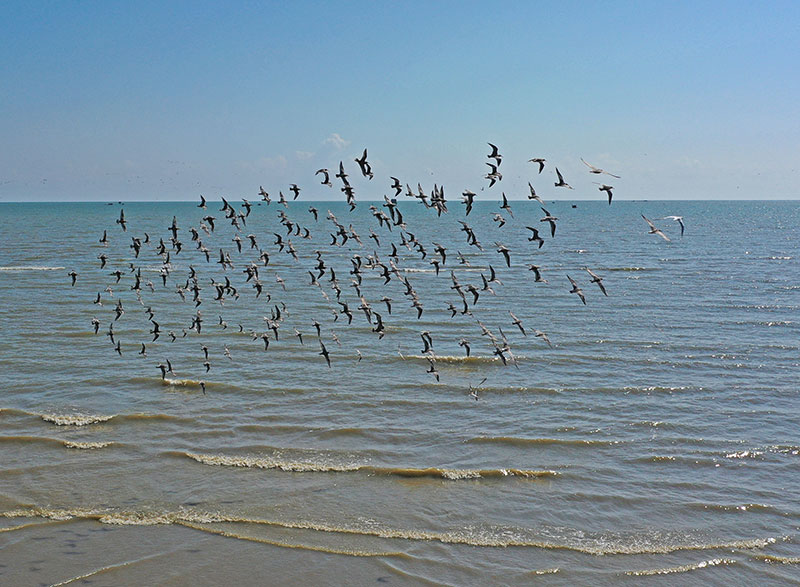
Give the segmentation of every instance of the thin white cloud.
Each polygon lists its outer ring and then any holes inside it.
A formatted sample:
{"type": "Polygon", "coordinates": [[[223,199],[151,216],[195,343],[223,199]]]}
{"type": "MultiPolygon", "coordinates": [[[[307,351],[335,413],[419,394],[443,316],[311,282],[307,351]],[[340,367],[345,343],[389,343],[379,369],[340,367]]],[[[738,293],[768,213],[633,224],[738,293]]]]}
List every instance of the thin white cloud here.
{"type": "Polygon", "coordinates": [[[350,142],[344,139],[337,133],[333,133],[323,141],[324,144],[333,146],[337,149],[342,149],[350,144],[350,142]]]}
{"type": "Polygon", "coordinates": [[[297,151],[296,150],[295,155],[298,160],[306,160],[310,159],[314,157],[315,153],[307,151],[297,151]]]}

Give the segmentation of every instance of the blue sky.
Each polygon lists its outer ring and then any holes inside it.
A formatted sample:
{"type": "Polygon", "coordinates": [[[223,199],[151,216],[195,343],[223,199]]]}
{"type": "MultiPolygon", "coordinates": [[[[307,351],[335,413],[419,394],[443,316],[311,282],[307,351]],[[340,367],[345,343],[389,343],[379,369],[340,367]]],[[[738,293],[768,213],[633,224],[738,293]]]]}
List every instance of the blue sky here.
{"type": "Polygon", "coordinates": [[[376,179],[355,185],[358,199],[377,199],[389,192],[389,175],[429,190],[436,181],[452,200],[466,188],[486,197],[525,197],[529,179],[545,199],[603,199],[579,157],[623,177],[612,181],[617,199],[797,199],[800,164],[800,2],[604,2],[397,2],[200,3],[196,2],[5,2],[0,5],[0,201],[100,199],[166,200],[227,197],[256,199],[259,185],[274,193],[297,182],[307,199],[340,198],[342,193],[319,186],[313,171],[345,161],[352,175],[358,174],[353,158],[367,146],[376,179]],[[484,178],[490,141],[503,152],[503,180],[490,190],[484,178]],[[555,190],[552,163],[558,166],[575,190],[555,190]],[[545,156],[549,165],[540,177],[527,158],[545,156]]]}

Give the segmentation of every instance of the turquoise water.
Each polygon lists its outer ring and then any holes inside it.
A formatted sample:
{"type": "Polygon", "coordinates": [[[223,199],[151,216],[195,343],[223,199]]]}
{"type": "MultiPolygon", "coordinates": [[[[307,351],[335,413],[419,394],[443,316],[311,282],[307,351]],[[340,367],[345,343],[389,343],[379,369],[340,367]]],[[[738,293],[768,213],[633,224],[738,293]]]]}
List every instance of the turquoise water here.
{"type": "Polygon", "coordinates": [[[342,203],[316,202],[317,222],[302,202],[254,206],[241,231],[242,253],[232,240],[236,232],[214,201],[205,212],[192,203],[0,204],[0,564],[0,583],[19,585],[56,583],[83,576],[98,583],[280,583],[615,584],[632,576],[655,575],[668,582],[797,583],[800,455],[798,388],[800,318],[799,209],[795,202],[549,202],[545,207],[560,220],[552,239],[536,202],[512,202],[513,218],[495,202],[478,202],[469,217],[455,200],[443,216],[401,197],[398,208],[428,256],[401,245],[401,228],[381,227],[364,202],[352,213],[342,203]],[[386,325],[383,339],[372,329],[351,282],[354,254],[362,258],[361,294],[386,325]],[[158,240],[169,241],[172,216],[177,216],[182,252],[171,251],[167,287],[162,285],[158,240]],[[452,286],[451,269],[461,285],[473,284],[481,295],[468,314],[452,286]],[[333,246],[328,210],[361,237],[333,246]],[[479,321],[502,343],[501,328],[516,361],[504,366],[479,321]],[[388,266],[394,242],[398,271],[385,286],[380,268],[368,268],[370,255],[388,266]],[[190,292],[178,295],[193,266],[203,302],[196,308],[190,292]],[[259,299],[243,271],[250,261],[257,261],[263,292],[259,299]],[[330,283],[331,266],[354,319],[349,325],[330,283]],[[278,220],[281,210],[313,237],[290,236],[278,220]],[[440,275],[431,263],[435,241],[448,249],[440,275]],[[470,246],[457,220],[467,220],[485,250],[470,246]],[[407,278],[424,308],[419,320],[400,277],[407,278]],[[279,250],[274,232],[293,244],[299,260],[279,250]],[[641,214],[653,220],[672,240],[649,234],[641,214]],[[238,294],[214,300],[227,275],[238,294]],[[492,293],[481,289],[490,264],[498,275],[492,293]],[[327,270],[314,286],[307,271],[316,272],[318,250],[327,270]],[[162,332],[155,343],[145,308],[151,307],[162,332]],[[313,320],[318,321],[332,367],[322,358],[313,320]],[[208,235],[198,226],[207,213],[216,217],[216,230],[208,235]],[[210,251],[211,263],[194,247],[190,226],[210,251]],[[607,297],[591,282],[585,266],[604,278],[607,297]],[[527,225],[540,228],[545,245],[529,243],[527,225]],[[137,299],[130,263],[141,270],[141,304],[137,299]],[[587,304],[571,293],[567,274],[580,283],[587,304]],[[434,357],[423,354],[422,331],[430,332],[434,357]],[[281,311],[277,340],[266,319],[281,311]],[[224,271],[218,262],[221,247],[235,266],[224,271]],[[130,244],[150,234],[137,260],[130,244]],[[175,371],[162,379],[158,365],[169,360],[175,371]],[[667,214],[685,217],[686,233],[668,219],[667,214]],[[509,268],[494,242],[511,249],[509,268]],[[545,283],[535,283],[530,263],[538,265],[545,283]],[[190,329],[198,309],[203,319],[201,332],[190,329]],[[121,356],[106,334],[112,321],[121,356]],[[128,232],[114,222],[124,207],[128,232]],[[491,217],[499,211],[508,222],[501,229],[491,217]],[[527,337],[512,322],[509,310],[522,321],[527,337]],[[472,356],[467,360],[460,339],[468,339],[472,356]],[[206,373],[202,345],[208,346],[210,370],[206,373]],[[269,253],[269,265],[258,260],[259,248],[269,253]],[[461,251],[471,266],[460,265],[455,252],[461,251]],[[545,331],[553,347],[533,333],[545,331]],[[117,300],[125,312],[114,321],[117,300]],[[393,299],[390,315],[381,297],[393,299]],[[108,230],[108,247],[97,241],[108,230]]]}

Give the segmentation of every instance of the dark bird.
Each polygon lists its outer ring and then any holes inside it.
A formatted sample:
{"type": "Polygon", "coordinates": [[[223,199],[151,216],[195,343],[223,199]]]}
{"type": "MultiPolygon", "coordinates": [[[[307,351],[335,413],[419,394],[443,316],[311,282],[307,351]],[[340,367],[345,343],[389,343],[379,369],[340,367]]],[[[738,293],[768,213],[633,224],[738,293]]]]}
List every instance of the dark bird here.
{"type": "Polygon", "coordinates": [[[465,215],[468,216],[472,209],[474,201],[476,194],[469,190],[465,190],[462,194],[463,199],[463,203],[464,203],[466,207],[466,211],[465,215]]]}
{"type": "Polygon", "coordinates": [[[124,215],[124,209],[120,209],[120,218],[116,220],[116,223],[120,225],[122,228],[124,232],[128,229],[126,228],[127,224],[124,215]]]}
{"type": "Polygon", "coordinates": [[[535,163],[539,165],[539,173],[540,175],[543,170],[545,165],[546,160],[543,158],[532,158],[527,161],[535,163]]]}
{"type": "Polygon", "coordinates": [[[484,176],[485,178],[490,180],[489,188],[491,187],[498,181],[502,180],[502,174],[498,170],[498,166],[494,164],[488,162],[486,163],[491,169],[490,173],[484,176]]]}
{"type": "Polygon", "coordinates": [[[602,278],[587,268],[584,269],[590,274],[592,279],[590,281],[597,284],[600,289],[605,296],[609,296],[608,295],[605,288],[602,282],[604,278],[602,278]]]}
{"type": "Polygon", "coordinates": [[[612,191],[614,189],[613,186],[608,185],[604,184],[597,184],[601,186],[599,188],[599,191],[605,191],[607,194],[608,200],[608,204],[611,205],[612,200],[613,196],[612,191]]]}
{"type": "Polygon", "coordinates": [[[525,227],[532,232],[532,236],[529,237],[528,242],[538,242],[538,248],[542,248],[544,241],[539,235],[539,231],[535,228],[528,226],[525,227]]]}
{"type": "Polygon", "coordinates": [[[323,179],[321,183],[321,185],[325,185],[331,187],[332,187],[332,183],[330,182],[329,173],[328,169],[324,168],[323,168],[316,171],[315,175],[323,174],[323,179]]]}
{"type": "Polygon", "coordinates": [[[542,207],[542,211],[545,213],[545,217],[541,219],[540,218],[540,222],[547,222],[550,224],[551,232],[551,237],[554,237],[556,230],[556,225],[555,221],[559,219],[551,215],[547,210],[542,207]]]}
{"type": "Polygon", "coordinates": [[[331,367],[331,363],[328,350],[326,348],[323,342],[321,341],[320,340],[321,352],[318,354],[323,356],[324,357],[329,368],[331,367]]]}
{"type": "Polygon", "coordinates": [[[510,267],[510,250],[505,246],[499,243],[495,243],[497,246],[497,252],[502,254],[504,257],[508,267],[510,267]]]}
{"type": "Polygon", "coordinates": [[[492,152],[486,157],[495,159],[498,168],[501,163],[503,155],[499,154],[498,147],[491,143],[487,143],[492,148],[492,152]]]}
{"type": "Polygon", "coordinates": [[[586,302],[585,297],[581,289],[575,281],[571,277],[567,275],[568,278],[573,287],[569,292],[577,294],[585,306],[586,302]]]}
{"type": "Polygon", "coordinates": [[[524,336],[528,336],[520,320],[510,311],[509,312],[509,313],[512,319],[512,324],[516,325],[522,333],[524,336]]]}
{"type": "Polygon", "coordinates": [[[398,178],[391,176],[389,178],[393,180],[393,182],[390,187],[390,188],[395,190],[394,198],[395,196],[395,198],[401,194],[403,189],[401,184],[398,178]]]}
{"type": "Polygon", "coordinates": [[[71,278],[71,285],[73,286],[75,285],[78,274],[73,270],[68,273],[68,276],[72,277],[71,278]]]}
{"type": "Polygon", "coordinates": [[[530,182],[528,182],[529,190],[530,192],[528,196],[528,199],[537,200],[542,206],[545,202],[536,194],[535,190],[530,182]]]}
{"type": "Polygon", "coordinates": [[[423,350],[421,351],[423,354],[433,350],[433,345],[432,340],[428,331],[423,331],[420,336],[423,342],[424,346],[423,350]]]}
{"type": "Polygon", "coordinates": [[[360,159],[358,158],[355,159],[359,166],[362,174],[364,177],[368,177],[370,180],[374,177],[370,165],[367,161],[367,149],[365,148],[362,155],[360,159]]]}
{"type": "Polygon", "coordinates": [[[555,187],[565,187],[569,189],[574,189],[570,185],[565,182],[562,175],[558,169],[558,168],[555,169],[558,179],[557,183],[556,181],[555,183],[555,187]]]}
{"type": "Polygon", "coordinates": [[[513,215],[514,216],[510,206],[509,206],[507,198],[504,192],[502,194],[502,199],[503,201],[500,207],[508,212],[513,219],[513,215]]]}
{"type": "Polygon", "coordinates": [[[529,265],[529,270],[534,272],[535,278],[535,282],[540,282],[547,283],[547,280],[542,279],[539,266],[532,264],[529,265]]]}

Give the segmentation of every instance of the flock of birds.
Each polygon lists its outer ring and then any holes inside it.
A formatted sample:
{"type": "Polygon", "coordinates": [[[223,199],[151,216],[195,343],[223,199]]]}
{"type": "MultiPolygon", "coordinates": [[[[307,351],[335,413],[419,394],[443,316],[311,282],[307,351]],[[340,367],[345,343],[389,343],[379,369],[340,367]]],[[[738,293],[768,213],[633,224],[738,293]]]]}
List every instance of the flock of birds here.
{"type": "MultiPolygon", "coordinates": [[[[131,257],[108,274],[115,279],[93,299],[98,308],[107,305],[123,278],[147,317],[150,339],[138,342],[140,356],[147,358],[148,348],[160,341],[202,336],[206,319],[202,310],[213,304],[218,308],[216,328],[229,328],[223,314],[227,305],[245,299],[270,303],[272,297],[265,282],[274,254],[287,255],[300,274],[308,273],[310,287],[318,288],[332,313],[334,322],[345,319],[350,326],[357,311],[362,312],[375,338],[385,338],[394,300],[388,295],[390,282],[397,281],[417,320],[425,310],[421,296],[409,278],[404,262],[418,255],[438,275],[449,268],[449,288],[454,298],[446,303],[451,319],[460,315],[473,322],[503,365],[518,364],[502,325],[491,331],[476,315],[480,295],[495,294],[493,285],[503,284],[492,264],[480,270],[481,285],[467,283],[461,269],[472,266],[461,250],[448,256],[448,249],[438,242],[422,243],[405,220],[396,199],[404,194],[439,216],[448,212],[444,188],[436,185],[428,195],[418,183],[416,191],[390,175],[392,196],[383,195],[383,206],[369,205],[378,233],[370,227],[368,238],[374,241],[371,254],[352,253],[347,285],[337,274],[330,258],[317,248],[313,264],[301,267],[310,256],[300,256],[292,237],[313,241],[312,229],[302,220],[290,218],[287,198],[281,190],[278,195],[278,216],[285,233],[273,232],[274,240],[265,245],[262,236],[244,232],[254,204],[245,198],[238,209],[222,197],[221,218],[208,210],[209,203],[201,194],[198,206],[205,213],[198,225],[187,228],[194,250],[194,260],[205,265],[203,272],[190,263],[186,274],[177,275],[172,260],[183,252],[186,233],[174,215],[165,237],[153,238],[146,233],[130,237],[131,257]],[[159,288],[194,306],[185,326],[163,332],[159,315],[147,298],[159,288]],[[204,239],[220,238],[221,224],[227,222],[232,230],[231,245],[214,254],[204,243],[204,239]],[[381,278],[384,290],[367,298],[363,276],[370,271],[381,278]],[[143,259],[157,259],[160,284],[155,284],[142,274],[143,259]],[[343,286],[353,288],[358,305],[344,293],[343,286]],[[247,284],[254,292],[246,299],[239,289],[247,284]],[[246,277],[237,287],[236,268],[246,277]],[[201,273],[216,271],[222,272],[204,278],[201,273]]],[[[361,251],[367,248],[352,224],[346,226],[329,210],[322,220],[318,209],[311,205],[305,217],[315,228],[328,221],[329,247],[361,251]]],[[[258,329],[238,324],[238,332],[250,334],[253,341],[262,341],[264,351],[283,340],[290,309],[285,302],[274,304],[258,329]]],[[[109,321],[105,332],[115,352],[122,356],[123,350],[117,326],[128,310],[119,296],[108,319],[92,318],[93,332],[99,335],[102,324],[109,321]]],[[[341,345],[338,336],[313,316],[304,327],[311,327],[320,358],[330,369],[333,355],[327,348],[332,342],[341,345]]],[[[465,189],[461,197],[466,213],[458,222],[466,236],[466,246],[485,251],[468,221],[477,193],[465,189]]],[[[421,354],[428,362],[427,372],[439,382],[435,344],[429,330],[419,332],[422,344],[421,354]]],[[[357,208],[355,191],[344,165],[340,160],[335,177],[351,212],[357,208]]],[[[501,166],[503,158],[497,146],[489,143],[491,150],[487,158],[489,188],[502,180],[501,166]]],[[[539,202],[550,237],[555,239],[558,219],[545,208],[545,203],[528,181],[529,199],[539,202]]],[[[552,346],[547,333],[527,326],[509,309],[509,323],[525,337],[530,332],[548,346],[552,346]]],[[[503,213],[513,218],[513,210],[503,192],[498,212],[491,214],[499,229],[507,223],[503,213]]],[[[213,364],[209,346],[201,341],[197,348],[197,360],[209,374],[213,364]]],[[[374,175],[365,150],[354,160],[362,177],[372,181],[374,175]]],[[[100,239],[99,269],[107,270],[109,256],[104,252],[112,238],[107,228],[100,239]]],[[[507,268],[512,268],[511,250],[497,241],[494,248],[507,268]]],[[[171,360],[166,357],[155,366],[164,380],[175,373],[171,360]]],[[[525,226],[530,233],[528,240],[539,249],[546,243],[538,227],[525,226]]],[[[566,274],[572,293],[585,305],[587,297],[577,281],[566,274]]],[[[315,172],[322,186],[333,188],[331,170],[324,168],[315,172]]],[[[588,268],[583,268],[604,296],[609,296],[601,276],[588,268]]],[[[119,227],[117,236],[127,235],[129,219],[122,208],[116,223],[119,227]]],[[[547,283],[538,264],[527,264],[534,283],[547,283]]],[[[590,174],[620,177],[582,160],[590,174]]],[[[669,241],[669,237],[644,215],[650,233],[669,241]]],[[[572,189],[556,166],[554,187],[572,189]]],[[[614,186],[596,182],[611,206],[614,186]]],[[[305,347],[303,325],[294,325],[292,335],[305,347]]],[[[259,187],[260,204],[270,205],[274,200],[263,187],[259,187]]],[[[471,343],[466,337],[457,341],[467,357],[471,357],[471,343]]],[[[537,176],[545,170],[546,159],[538,157],[528,160],[538,167],[537,176]]],[[[293,201],[298,199],[302,189],[296,184],[288,185],[293,201]]],[[[286,292],[286,281],[274,272],[274,282],[286,292]]],[[[685,230],[682,216],[667,216],[680,224],[682,237],[685,230]]],[[[478,399],[478,388],[485,380],[469,389],[470,396],[478,399]]],[[[80,276],[73,269],[68,275],[74,287],[80,276]]],[[[228,360],[234,360],[227,344],[221,354],[228,360]]],[[[207,384],[200,379],[197,383],[205,394],[207,384]]],[[[355,349],[357,361],[362,361],[361,350],[355,349]]]]}

